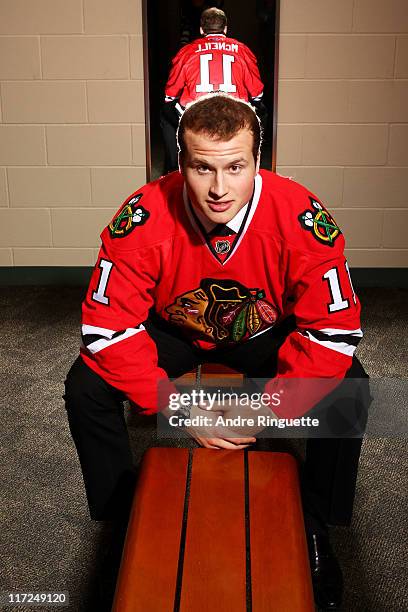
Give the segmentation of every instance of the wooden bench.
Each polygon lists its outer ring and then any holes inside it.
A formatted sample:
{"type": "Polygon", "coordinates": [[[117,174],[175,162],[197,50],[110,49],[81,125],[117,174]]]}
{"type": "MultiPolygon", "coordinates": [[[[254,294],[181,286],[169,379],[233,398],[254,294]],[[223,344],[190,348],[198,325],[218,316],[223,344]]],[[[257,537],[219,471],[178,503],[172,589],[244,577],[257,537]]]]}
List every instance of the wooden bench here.
{"type": "Polygon", "coordinates": [[[177,379],[177,385],[194,387],[195,386],[214,387],[222,387],[226,386],[241,387],[244,381],[244,376],[227,366],[216,363],[207,363],[199,366],[199,370],[195,369],[185,374],[177,379]]]}
{"type": "Polygon", "coordinates": [[[221,610],[225,612],[310,612],[314,610],[312,589],[300,498],[296,461],[290,455],[283,453],[200,449],[152,448],[145,455],[134,500],[112,610],[116,612],[211,612],[221,610]]]}

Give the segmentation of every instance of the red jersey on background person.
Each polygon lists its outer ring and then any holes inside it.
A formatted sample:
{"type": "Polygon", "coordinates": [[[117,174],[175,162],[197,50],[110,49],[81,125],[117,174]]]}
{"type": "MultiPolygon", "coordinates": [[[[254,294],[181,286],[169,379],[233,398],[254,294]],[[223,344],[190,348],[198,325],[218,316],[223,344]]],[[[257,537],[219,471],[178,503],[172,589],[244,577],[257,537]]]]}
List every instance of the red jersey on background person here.
{"type": "Polygon", "coordinates": [[[247,101],[259,101],[263,93],[263,84],[260,77],[256,57],[246,45],[232,38],[226,37],[227,27],[227,19],[224,12],[214,8],[202,12],[200,33],[204,36],[183,47],[173,59],[172,68],[165,89],[166,102],[178,99],[182,108],[202,95],[217,91],[223,92],[247,101]]]}

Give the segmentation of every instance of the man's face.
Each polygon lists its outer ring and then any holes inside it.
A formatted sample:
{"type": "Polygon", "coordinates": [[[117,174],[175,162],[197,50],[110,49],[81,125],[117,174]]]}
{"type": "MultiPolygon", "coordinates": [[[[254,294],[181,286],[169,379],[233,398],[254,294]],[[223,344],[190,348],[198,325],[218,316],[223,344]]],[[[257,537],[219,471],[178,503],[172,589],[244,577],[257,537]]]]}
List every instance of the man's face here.
{"type": "Polygon", "coordinates": [[[255,164],[252,150],[253,144],[253,134],[245,127],[228,141],[211,138],[205,134],[197,134],[187,129],[184,135],[185,145],[185,156],[182,166],[182,172],[186,182],[188,194],[191,202],[194,207],[204,213],[207,218],[216,223],[228,223],[251,198],[254,185],[254,180],[259,168],[259,163],[255,164]]]}

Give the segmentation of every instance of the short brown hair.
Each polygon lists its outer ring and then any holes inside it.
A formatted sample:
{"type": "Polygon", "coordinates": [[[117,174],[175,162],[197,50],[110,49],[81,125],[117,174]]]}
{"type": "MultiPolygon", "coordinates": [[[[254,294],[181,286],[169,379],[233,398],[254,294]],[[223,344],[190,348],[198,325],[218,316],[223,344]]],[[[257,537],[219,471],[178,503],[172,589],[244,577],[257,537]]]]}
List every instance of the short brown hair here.
{"type": "Polygon", "coordinates": [[[252,106],[248,103],[224,94],[214,94],[202,98],[188,106],[181,118],[177,134],[177,138],[179,147],[180,159],[184,158],[186,150],[184,136],[187,129],[197,134],[205,134],[212,138],[227,141],[234,137],[241,130],[247,128],[253,134],[253,155],[256,163],[260,149],[261,141],[261,128],[259,120],[252,106]]]}
{"type": "Polygon", "coordinates": [[[206,9],[201,15],[200,25],[205,34],[216,33],[222,33],[224,29],[227,25],[227,18],[225,14],[222,10],[215,8],[206,9]]]}

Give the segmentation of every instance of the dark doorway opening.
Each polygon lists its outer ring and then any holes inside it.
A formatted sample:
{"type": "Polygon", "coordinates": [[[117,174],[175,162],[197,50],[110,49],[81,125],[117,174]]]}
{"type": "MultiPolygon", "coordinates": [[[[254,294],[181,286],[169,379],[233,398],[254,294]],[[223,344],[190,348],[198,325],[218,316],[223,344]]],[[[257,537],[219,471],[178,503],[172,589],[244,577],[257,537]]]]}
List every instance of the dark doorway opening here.
{"type": "MultiPolygon", "coordinates": [[[[147,180],[154,180],[163,174],[164,164],[164,147],[160,125],[160,109],[164,99],[164,89],[168,76],[172,59],[185,39],[185,6],[190,3],[183,0],[143,0],[144,66],[145,87],[147,171],[147,180]]],[[[244,0],[221,0],[217,5],[225,11],[228,19],[228,35],[246,44],[256,54],[262,80],[264,84],[264,101],[268,111],[268,119],[265,127],[261,163],[262,168],[276,170],[276,123],[278,46],[279,0],[255,0],[251,2],[244,0]]],[[[198,5],[200,1],[191,0],[191,5],[198,5]]]]}

